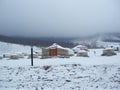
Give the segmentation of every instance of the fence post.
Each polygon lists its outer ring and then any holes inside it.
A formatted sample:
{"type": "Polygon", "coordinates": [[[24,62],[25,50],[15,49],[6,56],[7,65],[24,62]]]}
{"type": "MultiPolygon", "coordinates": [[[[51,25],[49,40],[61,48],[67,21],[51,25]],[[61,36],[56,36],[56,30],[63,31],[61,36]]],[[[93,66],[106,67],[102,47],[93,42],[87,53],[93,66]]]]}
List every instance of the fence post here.
{"type": "Polygon", "coordinates": [[[31,47],[31,66],[33,66],[33,47],[31,47]]]}

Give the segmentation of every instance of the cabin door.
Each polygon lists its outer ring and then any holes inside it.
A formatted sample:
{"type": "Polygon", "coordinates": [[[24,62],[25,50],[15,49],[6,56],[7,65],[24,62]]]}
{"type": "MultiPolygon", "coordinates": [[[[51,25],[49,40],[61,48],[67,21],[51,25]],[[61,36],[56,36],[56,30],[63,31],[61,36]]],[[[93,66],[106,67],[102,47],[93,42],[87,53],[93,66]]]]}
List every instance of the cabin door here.
{"type": "Polygon", "coordinates": [[[49,55],[52,56],[57,56],[57,49],[50,49],[49,51],[49,55]]]}

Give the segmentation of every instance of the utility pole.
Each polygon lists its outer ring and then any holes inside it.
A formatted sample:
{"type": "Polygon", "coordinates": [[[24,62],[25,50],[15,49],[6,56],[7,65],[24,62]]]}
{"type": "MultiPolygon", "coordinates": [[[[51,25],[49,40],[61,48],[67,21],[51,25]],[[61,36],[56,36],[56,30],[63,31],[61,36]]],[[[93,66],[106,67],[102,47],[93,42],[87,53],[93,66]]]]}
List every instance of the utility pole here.
{"type": "Polygon", "coordinates": [[[33,47],[31,47],[31,66],[33,66],[33,47]]]}

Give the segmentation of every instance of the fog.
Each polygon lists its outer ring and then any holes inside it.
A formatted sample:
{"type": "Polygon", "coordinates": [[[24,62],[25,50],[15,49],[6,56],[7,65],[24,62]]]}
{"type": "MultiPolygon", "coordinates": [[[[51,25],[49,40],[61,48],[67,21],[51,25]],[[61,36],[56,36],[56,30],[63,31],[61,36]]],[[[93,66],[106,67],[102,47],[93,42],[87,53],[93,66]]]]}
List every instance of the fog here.
{"type": "Polygon", "coordinates": [[[75,37],[91,35],[100,33],[113,32],[120,32],[120,0],[0,0],[0,34],[3,35],[25,36],[40,37],[44,36],[51,37],[75,37]]]}

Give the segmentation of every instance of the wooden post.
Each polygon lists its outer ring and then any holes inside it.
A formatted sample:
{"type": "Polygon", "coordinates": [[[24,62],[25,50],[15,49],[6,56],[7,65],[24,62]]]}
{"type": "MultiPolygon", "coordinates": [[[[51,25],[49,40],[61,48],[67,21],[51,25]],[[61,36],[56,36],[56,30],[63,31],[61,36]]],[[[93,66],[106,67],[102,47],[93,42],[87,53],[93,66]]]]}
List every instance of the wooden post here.
{"type": "Polygon", "coordinates": [[[33,47],[31,47],[31,66],[33,66],[33,47]]]}

